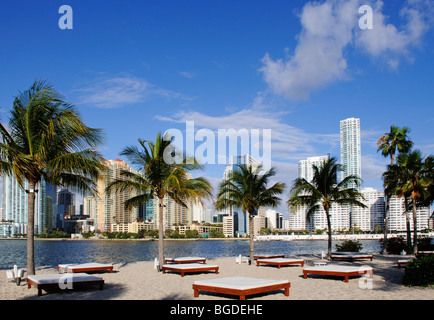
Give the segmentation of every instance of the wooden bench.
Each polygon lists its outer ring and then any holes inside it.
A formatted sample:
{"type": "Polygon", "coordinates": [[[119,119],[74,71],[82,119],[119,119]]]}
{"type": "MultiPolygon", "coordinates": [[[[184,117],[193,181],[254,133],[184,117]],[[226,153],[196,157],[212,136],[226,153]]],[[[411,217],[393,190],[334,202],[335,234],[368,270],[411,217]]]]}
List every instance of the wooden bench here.
{"type": "Polygon", "coordinates": [[[73,289],[76,287],[83,286],[98,285],[100,290],[103,290],[104,282],[102,278],[89,275],[85,273],[72,273],[70,274],[52,274],[30,275],[27,276],[27,281],[28,289],[35,287],[38,291],[38,296],[42,296],[42,290],[46,291],[52,289],[73,289]]]}
{"type": "Polygon", "coordinates": [[[265,293],[284,289],[284,296],[289,296],[290,281],[284,280],[275,280],[240,277],[230,277],[228,278],[224,278],[207,280],[195,281],[193,282],[194,297],[198,297],[200,291],[207,292],[225,294],[238,296],[240,300],[245,300],[246,296],[262,293],[265,293]]]}
{"type": "Polygon", "coordinates": [[[260,259],[256,260],[257,267],[258,266],[261,264],[277,266],[280,269],[282,265],[283,266],[296,264],[300,264],[303,268],[304,264],[304,260],[302,259],[296,259],[278,258],[275,258],[271,259],[260,259]]]}
{"type": "Polygon", "coordinates": [[[220,268],[216,265],[208,265],[200,263],[192,263],[188,264],[186,263],[184,264],[167,264],[162,266],[162,271],[164,275],[167,271],[171,271],[176,272],[181,274],[181,277],[184,277],[185,273],[194,273],[208,271],[214,271],[217,275],[220,268]]]}
{"type": "Polygon", "coordinates": [[[331,265],[327,265],[325,266],[320,266],[308,267],[303,269],[304,279],[307,279],[308,274],[324,275],[335,276],[339,276],[344,277],[346,283],[348,282],[350,276],[358,276],[362,275],[367,274],[371,277],[373,276],[373,271],[374,271],[372,267],[357,267],[353,266],[331,265]]]}

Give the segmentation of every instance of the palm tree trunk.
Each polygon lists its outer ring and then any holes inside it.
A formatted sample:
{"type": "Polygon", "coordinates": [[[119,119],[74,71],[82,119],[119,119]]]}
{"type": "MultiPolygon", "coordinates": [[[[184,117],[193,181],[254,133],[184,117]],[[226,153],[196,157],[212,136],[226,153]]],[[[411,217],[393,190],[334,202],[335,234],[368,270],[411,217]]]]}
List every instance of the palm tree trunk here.
{"type": "Polygon", "coordinates": [[[407,249],[408,253],[411,253],[413,249],[412,248],[411,233],[410,220],[409,216],[409,212],[406,210],[405,214],[406,216],[406,223],[407,245],[407,249]]]}
{"type": "Polygon", "coordinates": [[[162,269],[162,265],[164,264],[164,234],[165,230],[164,215],[164,209],[163,198],[159,198],[159,238],[158,242],[159,254],[159,259],[158,257],[159,263],[159,271],[163,270],[162,269]]]}
{"type": "Polygon", "coordinates": [[[249,264],[250,265],[254,265],[254,242],[253,235],[254,237],[253,226],[253,216],[251,213],[247,213],[249,214],[249,227],[250,245],[249,264]]]}
{"type": "Polygon", "coordinates": [[[416,201],[417,200],[413,199],[413,226],[414,230],[413,239],[413,248],[414,254],[417,254],[418,250],[417,239],[417,212],[416,201]]]}
{"type": "Polygon", "coordinates": [[[330,260],[332,248],[332,234],[331,223],[330,218],[329,211],[327,208],[326,213],[326,214],[328,229],[328,257],[330,260]]]}
{"type": "Polygon", "coordinates": [[[34,226],[35,204],[35,188],[36,184],[32,182],[29,183],[28,200],[28,212],[27,235],[27,275],[35,275],[34,250],[34,226]]]}
{"type": "Polygon", "coordinates": [[[389,206],[390,199],[389,195],[386,195],[385,198],[385,207],[386,207],[384,223],[384,232],[383,243],[382,254],[387,254],[387,244],[388,226],[389,214],[390,208],[390,204],[389,206]]]}

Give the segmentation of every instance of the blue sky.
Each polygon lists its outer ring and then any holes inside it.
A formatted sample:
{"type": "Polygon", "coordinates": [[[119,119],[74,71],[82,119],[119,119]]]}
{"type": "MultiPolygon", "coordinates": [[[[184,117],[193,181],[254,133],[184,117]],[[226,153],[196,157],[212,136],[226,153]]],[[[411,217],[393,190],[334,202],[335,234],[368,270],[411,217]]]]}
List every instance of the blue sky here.
{"type": "MultiPolygon", "coordinates": [[[[340,159],[339,134],[339,121],[349,117],[361,118],[362,137],[362,178],[365,186],[381,188],[381,175],[388,161],[376,152],[376,140],[393,125],[408,126],[416,147],[426,155],[434,153],[433,125],[434,71],[433,56],[434,3],[423,0],[396,1],[354,0],[344,1],[322,0],[317,2],[303,1],[226,1],[191,0],[187,1],[39,1],[3,0],[0,5],[0,113],[1,121],[6,121],[14,96],[30,87],[34,79],[44,79],[51,83],[77,106],[87,125],[105,130],[105,143],[100,149],[107,159],[120,158],[119,153],[125,146],[135,144],[138,138],[154,140],[157,132],[175,128],[184,131],[186,121],[194,121],[196,129],[272,129],[272,165],[277,168],[277,179],[287,184],[288,190],[297,175],[297,162],[310,156],[329,154],[340,159]],[[59,7],[66,4],[73,9],[73,30],[59,29],[59,7]],[[373,30],[359,29],[359,7],[366,4],[373,9],[373,30]]],[[[216,186],[223,174],[224,166],[207,164],[203,173],[216,186]]]]}

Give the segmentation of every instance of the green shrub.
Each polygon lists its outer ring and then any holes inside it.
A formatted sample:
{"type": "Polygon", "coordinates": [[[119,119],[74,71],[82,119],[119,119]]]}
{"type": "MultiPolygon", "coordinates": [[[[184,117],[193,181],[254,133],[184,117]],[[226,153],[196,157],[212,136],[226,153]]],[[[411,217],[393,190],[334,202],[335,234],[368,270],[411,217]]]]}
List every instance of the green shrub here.
{"type": "Polygon", "coordinates": [[[340,244],[336,244],[336,251],[339,252],[360,252],[362,248],[362,244],[360,242],[356,241],[349,240],[345,240],[340,244]]]}
{"type": "Polygon", "coordinates": [[[431,244],[431,238],[429,237],[422,237],[418,238],[418,250],[421,251],[430,251],[434,250],[434,245],[431,244]]]}
{"type": "MultiPolygon", "coordinates": [[[[388,238],[386,244],[386,249],[388,253],[393,254],[400,254],[403,250],[407,251],[407,244],[403,237],[394,237],[392,238],[388,238]]],[[[380,240],[381,244],[383,241],[384,240],[380,240]]]]}
{"type": "Polygon", "coordinates": [[[408,263],[404,270],[405,270],[402,283],[407,286],[423,286],[434,285],[434,255],[427,255],[425,256],[421,256],[408,262],[408,263]]]}

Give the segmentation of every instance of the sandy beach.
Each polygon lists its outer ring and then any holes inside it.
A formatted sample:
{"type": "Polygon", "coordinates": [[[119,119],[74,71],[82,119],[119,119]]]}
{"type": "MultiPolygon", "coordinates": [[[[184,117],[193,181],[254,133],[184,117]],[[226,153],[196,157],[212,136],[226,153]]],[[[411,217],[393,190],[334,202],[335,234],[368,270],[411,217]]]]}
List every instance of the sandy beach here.
{"type": "MultiPolygon", "coordinates": [[[[406,287],[400,284],[404,271],[397,268],[397,260],[411,257],[393,256],[384,256],[376,254],[372,261],[366,260],[353,262],[335,261],[327,261],[327,264],[333,264],[359,266],[371,266],[374,270],[372,282],[372,289],[364,289],[360,287],[361,277],[350,277],[348,284],[340,277],[309,275],[307,279],[303,278],[303,267],[296,265],[284,266],[280,269],[274,266],[251,266],[246,263],[237,264],[234,257],[219,258],[207,260],[207,264],[218,265],[220,269],[218,275],[212,272],[187,274],[182,278],[180,274],[168,272],[164,274],[155,270],[152,261],[137,262],[124,264],[115,264],[113,273],[106,272],[92,273],[105,279],[104,290],[98,290],[98,287],[93,286],[69,290],[43,291],[43,296],[38,296],[35,288],[28,289],[25,278],[19,286],[7,279],[5,270],[0,270],[0,300],[198,300],[235,300],[234,296],[209,293],[202,293],[195,299],[192,287],[193,281],[239,276],[267,279],[282,279],[289,280],[291,284],[289,297],[285,296],[282,290],[247,297],[248,300],[418,300],[434,300],[434,287],[406,287]]],[[[321,261],[319,256],[292,256],[288,258],[305,258],[305,266],[311,266],[314,262],[321,261]]],[[[57,266],[37,267],[36,274],[44,274],[57,273],[57,266]]]]}

